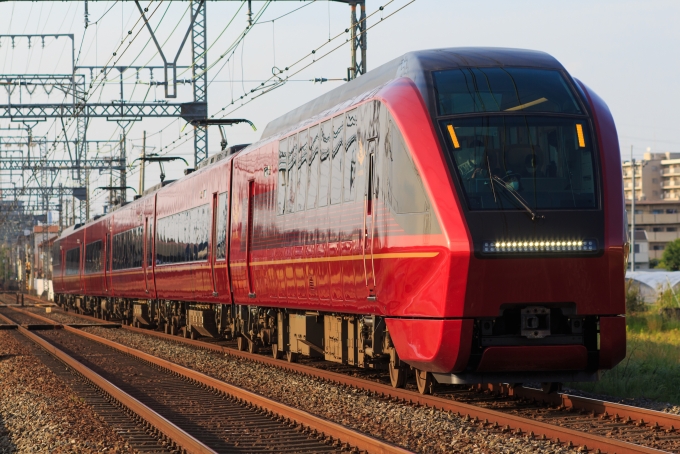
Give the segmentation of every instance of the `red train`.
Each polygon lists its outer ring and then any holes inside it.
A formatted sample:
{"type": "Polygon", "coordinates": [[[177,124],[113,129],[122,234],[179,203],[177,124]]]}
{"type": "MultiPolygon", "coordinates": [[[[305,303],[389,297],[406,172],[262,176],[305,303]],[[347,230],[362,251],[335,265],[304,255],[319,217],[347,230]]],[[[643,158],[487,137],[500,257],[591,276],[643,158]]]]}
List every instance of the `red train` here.
{"type": "Polygon", "coordinates": [[[100,218],[66,229],[54,246],[54,286],[58,303],[88,313],[176,334],[236,338],[241,349],[271,348],[274,356],[294,360],[301,354],[363,367],[390,369],[393,386],[403,386],[411,369],[421,392],[430,392],[433,383],[544,382],[595,380],[600,370],[614,367],[625,355],[624,280],[627,246],[619,148],[613,118],[604,102],[549,55],[533,51],[489,48],[461,48],[410,52],[269,123],[259,143],[227,149],[184,178],[145,192],[144,196],[100,218]]]}

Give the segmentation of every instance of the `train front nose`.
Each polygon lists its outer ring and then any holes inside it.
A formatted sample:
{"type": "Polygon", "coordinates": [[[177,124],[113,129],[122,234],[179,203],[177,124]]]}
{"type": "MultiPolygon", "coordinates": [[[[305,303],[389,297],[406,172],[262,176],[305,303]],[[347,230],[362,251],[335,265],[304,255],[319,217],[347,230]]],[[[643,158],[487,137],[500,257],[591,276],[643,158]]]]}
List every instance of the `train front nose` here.
{"type": "Polygon", "coordinates": [[[518,382],[533,378],[547,381],[594,380],[598,370],[612,367],[625,356],[625,320],[623,316],[622,297],[615,289],[620,285],[623,258],[618,248],[608,250],[587,246],[587,251],[560,245],[560,251],[540,257],[531,257],[529,247],[513,247],[495,256],[496,250],[488,250],[485,256],[483,244],[480,253],[471,259],[464,315],[473,319],[470,356],[466,372],[479,375],[514,377],[518,382]],[[566,252],[562,257],[557,252],[566,252]]]}

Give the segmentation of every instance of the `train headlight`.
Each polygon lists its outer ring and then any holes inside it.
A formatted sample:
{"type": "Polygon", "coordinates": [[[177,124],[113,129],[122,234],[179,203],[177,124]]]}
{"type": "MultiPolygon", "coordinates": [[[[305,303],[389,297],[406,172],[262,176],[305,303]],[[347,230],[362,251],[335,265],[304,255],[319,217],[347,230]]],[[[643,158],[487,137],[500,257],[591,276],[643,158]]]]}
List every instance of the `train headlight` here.
{"type": "Polygon", "coordinates": [[[598,249],[596,240],[592,239],[561,239],[557,240],[533,239],[502,239],[495,241],[489,241],[483,242],[482,248],[482,252],[486,254],[495,254],[510,255],[519,253],[524,254],[557,253],[561,254],[568,253],[595,253],[598,249]]]}

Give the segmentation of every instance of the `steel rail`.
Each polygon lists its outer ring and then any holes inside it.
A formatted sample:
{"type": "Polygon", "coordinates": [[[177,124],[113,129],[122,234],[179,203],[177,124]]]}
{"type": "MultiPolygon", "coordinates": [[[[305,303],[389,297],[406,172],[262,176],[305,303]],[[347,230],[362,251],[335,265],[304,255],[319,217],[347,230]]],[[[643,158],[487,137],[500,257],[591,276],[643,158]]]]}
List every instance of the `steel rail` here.
{"type": "MultiPolygon", "coordinates": [[[[120,389],[104,378],[46,340],[28,330],[22,326],[18,326],[19,332],[26,337],[78,372],[100,389],[156,428],[171,440],[188,452],[200,454],[216,454],[216,452],[193,437],[180,428],[120,389]]],[[[64,327],[69,330],[78,331],[76,328],[64,327]]],[[[28,314],[35,315],[26,311],[14,309],[28,314]]],[[[0,314],[0,318],[8,320],[8,318],[0,314]]]]}
{"type": "MultiPolygon", "coordinates": [[[[325,435],[341,441],[366,452],[380,454],[406,454],[412,452],[407,450],[313,415],[302,410],[296,409],[196,371],[165,360],[81,330],[64,325],[65,330],[105,345],[174,373],[181,375],[188,379],[193,380],[215,390],[226,394],[234,398],[243,400],[262,409],[271,411],[283,418],[294,421],[298,424],[312,428],[325,435]]],[[[13,307],[10,309],[33,316],[40,320],[51,320],[34,313],[13,307]]]]}
{"type": "MultiPolygon", "coordinates": [[[[291,363],[258,354],[253,354],[235,349],[140,328],[123,325],[123,329],[239,357],[286,370],[377,394],[383,397],[451,412],[473,420],[488,421],[484,424],[492,427],[503,426],[504,430],[548,438],[560,444],[574,445],[591,450],[617,454],[650,453],[661,453],[665,451],[575,430],[525,418],[498,411],[439,397],[424,395],[404,389],[397,389],[390,386],[296,363],[291,363]]],[[[506,385],[489,388],[519,397],[530,398],[571,408],[605,414],[605,412],[634,420],[650,419],[644,423],[658,424],[667,430],[674,431],[676,427],[680,427],[680,417],[652,410],[560,394],[556,395],[547,395],[535,390],[525,388],[511,389],[506,385]]],[[[93,317],[68,312],[64,313],[90,320],[99,320],[93,317]]]]}

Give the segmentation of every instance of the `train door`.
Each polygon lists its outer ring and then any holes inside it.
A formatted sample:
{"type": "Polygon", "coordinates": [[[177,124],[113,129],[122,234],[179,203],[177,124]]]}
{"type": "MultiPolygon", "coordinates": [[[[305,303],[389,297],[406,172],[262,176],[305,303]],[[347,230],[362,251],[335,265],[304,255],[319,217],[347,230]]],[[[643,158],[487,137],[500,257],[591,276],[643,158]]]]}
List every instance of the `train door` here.
{"type": "Polygon", "coordinates": [[[155,299],[156,297],[155,276],[154,272],[155,260],[154,248],[155,226],[155,195],[147,200],[144,212],[145,219],[144,232],[145,233],[144,240],[144,258],[143,262],[144,266],[145,284],[145,288],[146,292],[150,298],[155,299]]]}
{"type": "Polygon", "coordinates": [[[375,289],[374,256],[374,239],[377,210],[375,200],[375,170],[376,148],[376,139],[370,139],[368,142],[366,162],[367,162],[367,179],[365,196],[363,253],[364,259],[364,273],[365,281],[368,292],[368,300],[376,300],[375,289]]]}
{"type": "Polygon", "coordinates": [[[217,280],[215,267],[217,252],[217,240],[218,242],[217,234],[218,212],[218,194],[213,192],[212,203],[212,210],[211,235],[210,242],[211,246],[210,251],[210,267],[212,295],[214,297],[218,296],[217,287],[217,280]]]}
{"type": "Polygon", "coordinates": [[[104,258],[103,271],[104,269],[104,290],[107,295],[109,294],[109,288],[110,290],[109,282],[110,268],[109,270],[110,263],[109,259],[110,255],[110,235],[108,225],[106,225],[106,232],[104,246],[103,250],[104,258]]]}
{"type": "Polygon", "coordinates": [[[79,271],[78,275],[80,294],[84,294],[84,277],[85,279],[84,270],[84,266],[85,260],[84,255],[85,249],[84,245],[85,239],[85,235],[81,235],[81,239],[78,240],[79,244],[79,271]]]}
{"type": "MultiPolygon", "coordinates": [[[[144,279],[145,289],[145,293],[149,294],[149,275],[148,270],[151,266],[148,260],[149,258],[149,251],[148,253],[149,246],[148,241],[144,241],[143,251],[143,255],[144,259],[142,262],[143,266],[144,279]]],[[[149,227],[150,227],[149,217],[146,215],[144,222],[144,238],[148,237],[150,233],[149,227]]]]}
{"type": "Polygon", "coordinates": [[[254,299],[256,295],[254,287],[252,268],[251,266],[252,260],[252,244],[254,213],[254,199],[255,181],[251,179],[248,183],[248,190],[247,223],[246,230],[247,234],[246,243],[246,266],[248,290],[248,296],[254,299]]]}

